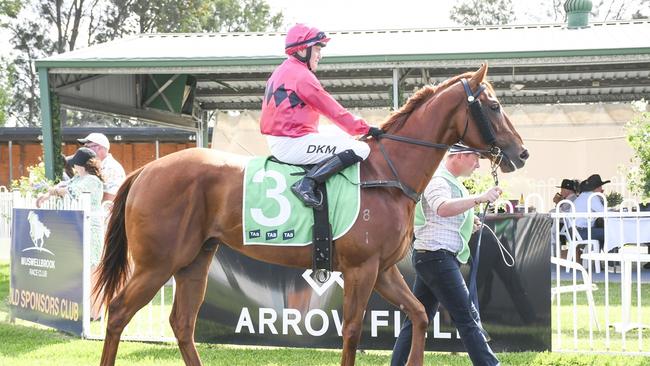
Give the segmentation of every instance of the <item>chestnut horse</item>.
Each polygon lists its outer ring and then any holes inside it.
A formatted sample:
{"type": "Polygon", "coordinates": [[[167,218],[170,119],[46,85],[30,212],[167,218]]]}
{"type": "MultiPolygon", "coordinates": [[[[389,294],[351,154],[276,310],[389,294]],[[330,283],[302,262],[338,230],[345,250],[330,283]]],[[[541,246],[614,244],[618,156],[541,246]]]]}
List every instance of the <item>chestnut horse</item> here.
{"type": "MultiPolygon", "coordinates": [[[[194,342],[195,321],[206,290],[208,269],[219,246],[224,245],[255,259],[290,267],[310,268],[312,264],[312,246],[290,247],[243,245],[242,220],[242,182],[246,157],[207,149],[189,149],[169,155],[150,163],[129,175],[117,194],[109,224],[98,282],[94,290],[108,306],[108,318],[101,365],[114,365],[121,333],[134,314],[151,300],[164,283],[173,275],[177,285],[170,322],[186,365],[201,365],[194,342]]],[[[368,139],[372,154],[361,165],[361,181],[392,179],[397,172],[402,184],[417,192],[422,192],[445,154],[445,149],[425,145],[439,144],[450,145],[462,139],[468,146],[480,149],[490,148],[481,132],[478,121],[470,111],[467,94],[461,81],[466,78],[472,91],[488,86],[478,97],[484,123],[490,125],[494,138],[492,147],[500,149],[504,157],[499,163],[502,171],[509,172],[523,166],[528,155],[519,136],[500,105],[491,86],[483,83],[488,69],[484,63],[479,70],[454,77],[435,87],[428,86],[420,90],[381,126],[389,137],[417,140],[425,144],[411,144],[393,139],[368,139]]],[[[413,336],[408,365],[423,365],[425,334],[428,322],[423,306],[412,294],[395,264],[407,254],[413,229],[415,201],[394,186],[362,189],[360,213],[352,229],[335,243],[334,268],[344,275],[343,342],[341,365],[353,365],[362,329],[362,317],[373,289],[389,302],[406,312],[413,323],[413,336]]]]}

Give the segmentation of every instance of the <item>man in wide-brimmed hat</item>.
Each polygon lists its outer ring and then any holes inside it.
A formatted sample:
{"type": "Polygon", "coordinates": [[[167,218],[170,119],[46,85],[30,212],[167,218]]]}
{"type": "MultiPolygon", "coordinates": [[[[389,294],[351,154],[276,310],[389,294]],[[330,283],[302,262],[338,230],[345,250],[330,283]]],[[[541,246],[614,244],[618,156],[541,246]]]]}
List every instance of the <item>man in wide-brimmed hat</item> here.
{"type": "MultiPolygon", "coordinates": [[[[579,180],[573,179],[563,179],[561,185],[555,188],[560,188],[560,192],[556,193],[552,201],[556,204],[563,200],[568,200],[573,202],[577,199],[579,191],[579,180]]],[[[560,212],[567,212],[571,211],[570,205],[566,204],[560,206],[560,212]]]]}
{"type": "MultiPolygon", "coordinates": [[[[602,186],[611,180],[603,181],[599,174],[593,174],[584,181],[580,183],[580,194],[574,202],[576,208],[576,212],[604,212],[604,201],[602,196],[593,194],[597,193],[603,194],[604,191],[602,186]]],[[[596,225],[597,220],[584,218],[577,218],[575,224],[582,239],[596,239],[600,242],[601,248],[604,241],[604,228],[600,225],[596,225]],[[589,231],[587,227],[591,227],[591,236],[588,235],[589,231]]]]}

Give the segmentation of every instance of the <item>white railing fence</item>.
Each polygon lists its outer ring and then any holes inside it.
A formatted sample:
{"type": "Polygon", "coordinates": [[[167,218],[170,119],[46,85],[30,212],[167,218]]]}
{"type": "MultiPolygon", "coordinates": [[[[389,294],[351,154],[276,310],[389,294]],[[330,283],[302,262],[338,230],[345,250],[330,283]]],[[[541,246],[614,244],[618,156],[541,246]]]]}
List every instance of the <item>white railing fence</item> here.
{"type": "Polygon", "coordinates": [[[12,194],[5,186],[0,186],[0,240],[6,239],[10,238],[11,223],[12,201],[12,194]]]}
{"type": "Polygon", "coordinates": [[[650,339],[648,329],[650,325],[650,271],[643,268],[644,263],[650,262],[647,245],[650,241],[650,212],[641,212],[636,201],[627,198],[615,211],[607,209],[607,203],[603,194],[593,192],[592,197],[598,197],[604,200],[605,211],[599,212],[577,212],[572,201],[564,200],[560,204],[571,209],[566,212],[560,212],[559,207],[551,215],[554,221],[553,230],[555,255],[552,259],[554,276],[551,292],[553,296],[553,351],[580,351],[650,355],[650,339]],[[562,242],[567,242],[567,249],[576,248],[581,249],[582,264],[577,260],[578,254],[566,254],[568,260],[560,258],[562,242]],[[601,219],[604,236],[599,242],[592,226],[597,219],[601,219]],[[578,229],[575,222],[579,218],[586,219],[587,228],[578,229]],[[593,273],[602,262],[604,270],[600,273],[593,273]],[[571,246],[572,241],[580,244],[571,246]]]}

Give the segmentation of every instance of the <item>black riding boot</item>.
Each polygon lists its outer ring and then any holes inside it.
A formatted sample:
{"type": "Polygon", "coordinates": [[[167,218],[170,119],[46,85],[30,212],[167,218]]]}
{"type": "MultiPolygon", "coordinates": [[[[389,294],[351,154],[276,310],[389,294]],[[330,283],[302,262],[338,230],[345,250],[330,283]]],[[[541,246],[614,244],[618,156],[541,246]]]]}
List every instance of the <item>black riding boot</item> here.
{"type": "Polygon", "coordinates": [[[303,178],[292,185],[291,190],[306,206],[318,209],[322,209],[322,195],[318,195],[315,191],[317,184],[325,182],[330,177],[352,165],[364,159],[358,157],[351,148],[324,160],[316,165],[310,170],[306,174],[303,178]]]}

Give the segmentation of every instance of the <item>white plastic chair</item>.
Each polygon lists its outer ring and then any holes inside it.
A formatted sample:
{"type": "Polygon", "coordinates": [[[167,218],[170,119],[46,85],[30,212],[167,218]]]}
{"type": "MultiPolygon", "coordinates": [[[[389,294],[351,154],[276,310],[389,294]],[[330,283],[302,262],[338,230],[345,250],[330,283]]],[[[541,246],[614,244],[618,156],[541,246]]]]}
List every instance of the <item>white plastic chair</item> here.
{"type": "MultiPolygon", "coordinates": [[[[576,227],[574,231],[573,225],[575,225],[573,221],[569,222],[565,217],[564,221],[564,225],[560,230],[560,236],[565,236],[568,247],[567,260],[570,261],[575,262],[575,254],[578,248],[582,246],[587,247],[588,252],[595,253],[600,252],[600,243],[597,239],[586,240],[582,238],[576,227]]],[[[601,265],[600,261],[594,261],[594,266],[596,273],[601,273],[601,265]]],[[[588,261],[589,260],[583,259],[583,266],[589,267],[588,261]]],[[[570,268],[566,268],[566,272],[569,272],[570,268]]]]}
{"type": "Polygon", "coordinates": [[[557,265],[567,268],[567,271],[571,269],[581,272],[583,283],[576,285],[566,285],[551,288],[552,301],[554,301],[555,297],[562,293],[571,293],[584,291],[586,294],[589,308],[592,315],[592,319],[598,331],[600,331],[600,329],[597,317],[593,295],[593,291],[598,290],[597,285],[593,284],[590,276],[583,266],[575,262],[556,257],[551,257],[551,263],[557,265]]]}

